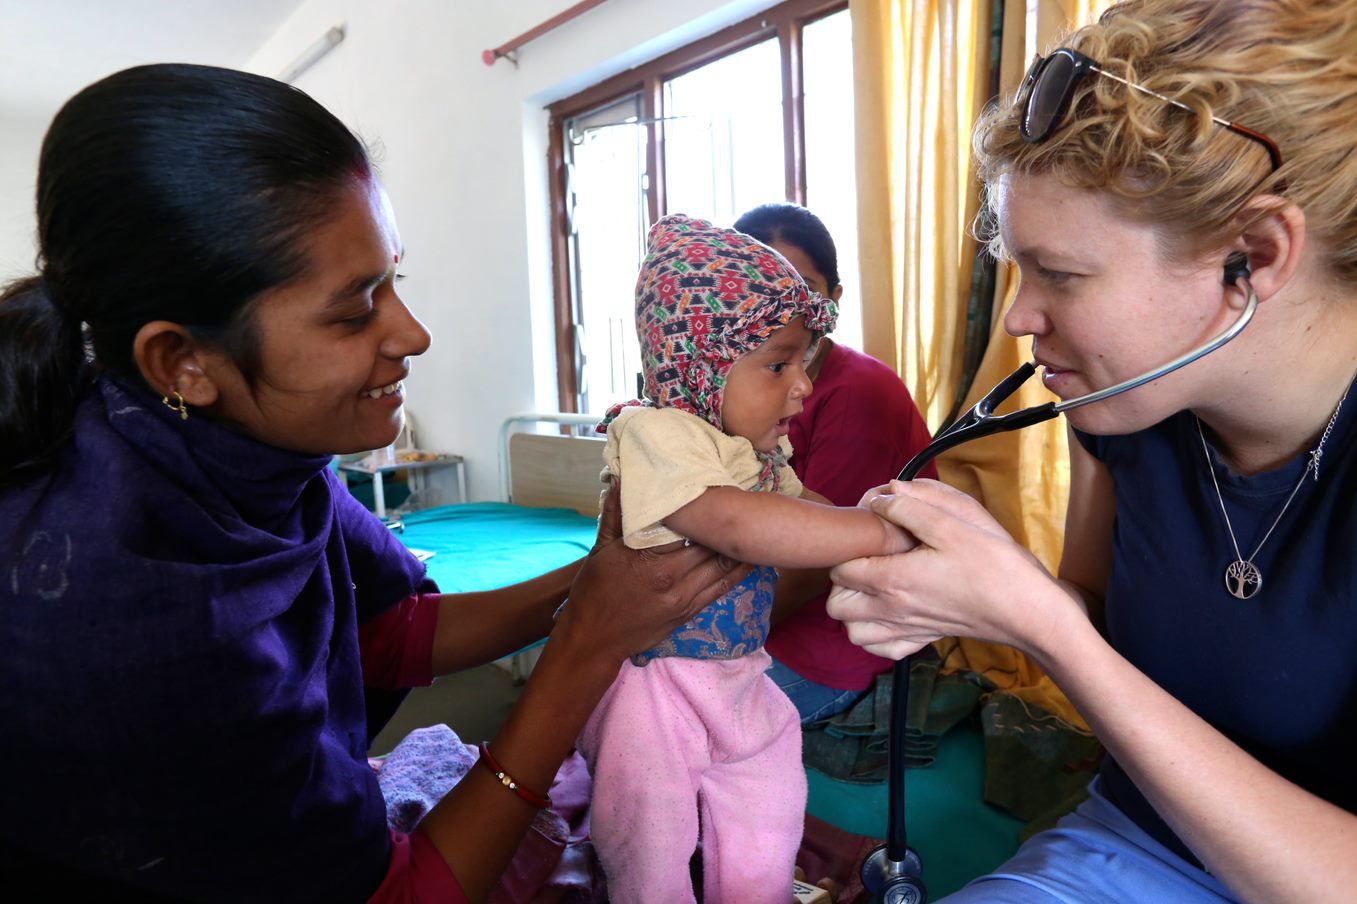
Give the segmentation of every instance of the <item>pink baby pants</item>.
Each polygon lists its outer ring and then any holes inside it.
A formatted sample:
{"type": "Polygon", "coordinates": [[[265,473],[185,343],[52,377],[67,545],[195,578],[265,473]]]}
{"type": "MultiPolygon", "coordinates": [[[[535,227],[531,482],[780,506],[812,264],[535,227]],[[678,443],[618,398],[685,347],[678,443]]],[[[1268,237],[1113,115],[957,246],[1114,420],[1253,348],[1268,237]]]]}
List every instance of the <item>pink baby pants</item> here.
{"type": "Polygon", "coordinates": [[[712,904],[788,904],[795,860],[803,832],[807,787],[802,761],[799,717],[793,704],[765,673],[771,660],[764,650],[734,660],[702,660],[666,656],[638,668],[628,660],[584,728],[579,744],[594,777],[590,832],[606,873],[611,904],[691,904],[695,899],[688,870],[701,825],[705,903],[712,904]]]}

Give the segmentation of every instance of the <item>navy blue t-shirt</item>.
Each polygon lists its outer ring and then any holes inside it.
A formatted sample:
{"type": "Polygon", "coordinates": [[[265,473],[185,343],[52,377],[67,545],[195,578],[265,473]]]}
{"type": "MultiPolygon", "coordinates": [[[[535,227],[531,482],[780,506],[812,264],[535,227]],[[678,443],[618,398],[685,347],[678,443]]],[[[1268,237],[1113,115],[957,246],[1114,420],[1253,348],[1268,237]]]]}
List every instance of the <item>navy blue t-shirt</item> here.
{"type": "MultiPolygon", "coordinates": [[[[1357,806],[1357,577],[1357,399],[1348,399],[1323,450],[1318,481],[1308,477],[1254,561],[1264,580],[1259,593],[1244,601],[1227,592],[1224,572],[1236,558],[1192,413],[1181,413],[1135,435],[1098,437],[1076,432],[1079,442],[1107,466],[1115,481],[1116,505],[1112,566],[1106,598],[1110,643],[1141,671],[1265,765],[1313,793],[1352,812],[1357,806]]],[[[1249,558],[1295,487],[1309,457],[1308,450],[1277,470],[1253,476],[1234,475],[1211,448],[1211,459],[1242,555],[1249,558]]],[[[1195,863],[1194,859],[1110,756],[1101,769],[1105,791],[1129,816],[1159,840],[1195,863]]]]}

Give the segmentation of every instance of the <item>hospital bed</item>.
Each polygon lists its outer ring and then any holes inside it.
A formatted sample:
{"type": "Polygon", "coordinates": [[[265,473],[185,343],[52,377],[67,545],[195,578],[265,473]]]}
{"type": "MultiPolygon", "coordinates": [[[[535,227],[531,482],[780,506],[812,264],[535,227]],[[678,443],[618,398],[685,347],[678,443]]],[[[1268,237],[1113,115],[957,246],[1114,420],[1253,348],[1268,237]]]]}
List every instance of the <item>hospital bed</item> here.
{"type": "MultiPolygon", "coordinates": [[[[427,573],[444,593],[491,589],[524,580],[579,559],[591,549],[596,536],[603,440],[592,436],[565,435],[560,428],[596,425],[596,417],[564,413],[530,413],[511,415],[501,425],[498,444],[500,501],[439,506],[402,514],[396,527],[398,537],[413,551],[426,558],[427,573]],[[547,425],[553,431],[542,435],[525,428],[547,425]]],[[[517,681],[523,679],[535,658],[537,644],[502,661],[517,681]]]]}
{"type": "Polygon", "coordinates": [[[429,574],[445,593],[487,589],[520,581],[580,558],[592,547],[596,533],[603,442],[601,438],[525,432],[522,427],[537,424],[594,424],[597,420],[587,416],[551,413],[513,415],[502,424],[499,444],[501,501],[440,506],[401,515],[398,535],[409,548],[434,554],[426,560],[429,574]]]}

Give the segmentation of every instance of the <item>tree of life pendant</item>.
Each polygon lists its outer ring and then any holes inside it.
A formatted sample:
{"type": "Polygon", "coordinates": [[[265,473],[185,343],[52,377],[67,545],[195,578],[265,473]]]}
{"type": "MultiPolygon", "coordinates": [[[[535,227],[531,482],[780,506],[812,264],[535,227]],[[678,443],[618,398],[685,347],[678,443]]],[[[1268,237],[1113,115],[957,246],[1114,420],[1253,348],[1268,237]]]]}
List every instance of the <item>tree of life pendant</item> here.
{"type": "Polygon", "coordinates": [[[1236,560],[1229,565],[1225,574],[1225,582],[1228,592],[1239,600],[1248,599],[1257,594],[1262,587],[1262,577],[1260,572],[1250,561],[1236,560]]]}

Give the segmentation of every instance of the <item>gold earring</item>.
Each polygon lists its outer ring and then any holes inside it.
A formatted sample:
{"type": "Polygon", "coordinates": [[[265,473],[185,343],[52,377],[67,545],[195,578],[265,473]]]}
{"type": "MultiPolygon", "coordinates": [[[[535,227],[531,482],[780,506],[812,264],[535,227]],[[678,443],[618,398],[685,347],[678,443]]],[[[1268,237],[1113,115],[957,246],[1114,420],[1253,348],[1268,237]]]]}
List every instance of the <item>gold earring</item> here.
{"type": "Polygon", "coordinates": [[[182,396],[176,391],[171,390],[171,394],[175,397],[176,402],[172,404],[167,396],[162,396],[162,403],[171,410],[177,412],[182,420],[188,420],[188,411],[187,406],[182,396]]]}

